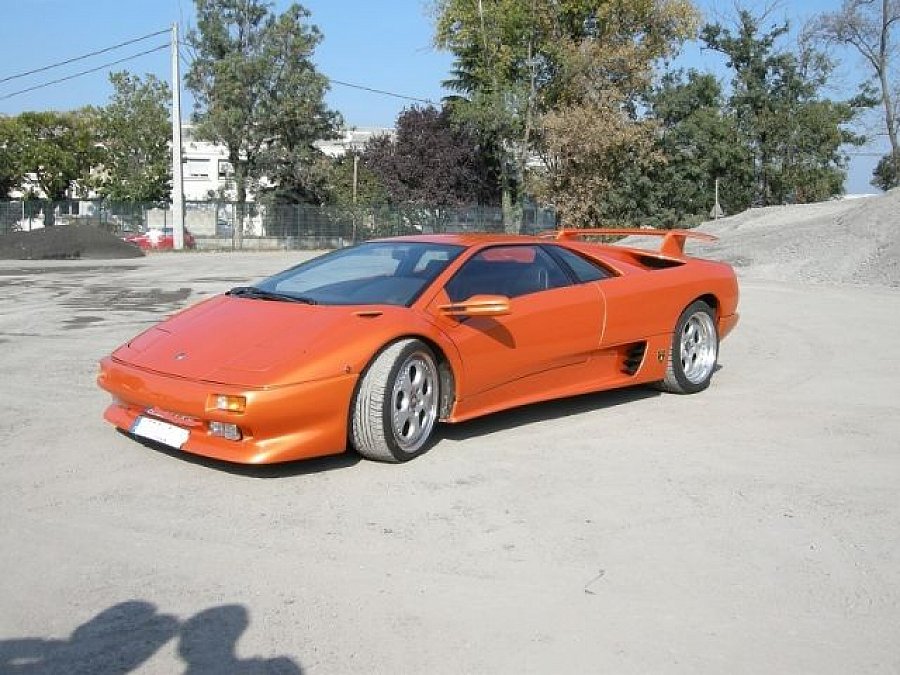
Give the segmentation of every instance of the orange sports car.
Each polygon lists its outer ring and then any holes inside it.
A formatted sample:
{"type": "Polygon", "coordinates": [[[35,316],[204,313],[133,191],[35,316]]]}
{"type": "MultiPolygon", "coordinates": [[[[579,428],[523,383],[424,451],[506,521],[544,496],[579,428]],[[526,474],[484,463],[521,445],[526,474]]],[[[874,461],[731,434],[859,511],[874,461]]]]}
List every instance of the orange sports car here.
{"type": "Polygon", "coordinates": [[[403,237],[369,242],[322,255],[249,286],[239,286],[174,315],[126,343],[101,361],[98,384],[113,396],[104,418],[123,431],[190,453],[238,463],[272,463],[339,453],[351,446],[364,457],[391,462],[406,461],[426,451],[438,421],[454,423],[516,406],[589,392],[652,383],[677,394],[705,390],[716,368],[719,342],[737,324],[738,285],[730,265],[685,256],[686,238],[713,239],[693,231],[615,230],[561,230],[548,237],[504,235],[439,235],[403,237]],[[663,238],[658,252],[595,242],[590,238],[610,234],[649,234],[663,238]]]}

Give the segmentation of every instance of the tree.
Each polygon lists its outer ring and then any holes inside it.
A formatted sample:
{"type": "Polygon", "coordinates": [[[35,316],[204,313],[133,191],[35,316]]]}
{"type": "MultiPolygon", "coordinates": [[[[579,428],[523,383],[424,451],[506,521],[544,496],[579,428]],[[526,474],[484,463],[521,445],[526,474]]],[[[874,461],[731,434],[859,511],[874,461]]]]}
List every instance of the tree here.
{"type": "Polygon", "coordinates": [[[454,79],[447,83],[463,95],[453,103],[457,116],[473,122],[503,153],[520,185],[527,182],[531,159],[542,154],[550,173],[536,186],[542,197],[567,206],[572,217],[597,219],[597,190],[609,185],[614,173],[622,164],[634,161],[635,153],[649,148],[652,126],[638,119],[639,101],[657,61],[672,54],[680,43],[693,34],[697,14],[688,0],[478,0],[443,0],[438,3],[437,44],[456,55],[454,79]]]}
{"type": "MultiPolygon", "coordinates": [[[[293,4],[279,16],[273,13],[271,3],[260,0],[196,0],[197,28],[188,35],[188,41],[197,53],[186,77],[188,87],[195,93],[195,117],[198,137],[224,144],[233,168],[239,217],[242,224],[248,184],[259,185],[266,172],[285,165],[285,171],[273,179],[287,181],[298,176],[293,169],[309,155],[312,142],[330,133],[339,118],[325,106],[323,99],[328,79],[318,72],[312,61],[313,52],[322,39],[320,30],[307,22],[310,13],[300,5],[293,4]]],[[[235,238],[239,247],[243,229],[239,226],[235,238]]]]}
{"type": "Polygon", "coordinates": [[[380,136],[370,141],[362,155],[362,165],[374,174],[385,188],[393,204],[444,207],[477,204],[496,204],[499,198],[498,171],[492,156],[484,151],[476,135],[466,128],[453,123],[449,110],[429,106],[407,108],[398,117],[396,125],[396,137],[380,136]]]}
{"type": "MultiPolygon", "coordinates": [[[[101,156],[101,151],[95,131],[96,123],[94,110],[85,109],[71,112],[26,112],[19,115],[17,121],[22,133],[20,144],[22,173],[33,175],[37,185],[48,200],[58,201],[66,198],[81,185],[89,183],[91,170],[96,166],[101,156]]],[[[54,220],[51,208],[45,215],[45,225],[52,225],[54,220]]]]}
{"type": "MultiPolygon", "coordinates": [[[[884,124],[891,146],[890,159],[894,165],[891,172],[882,171],[880,175],[900,175],[900,145],[898,141],[898,111],[893,89],[892,68],[896,52],[892,41],[894,28],[900,21],[900,0],[844,0],[840,9],[835,12],[822,13],[811,25],[811,34],[827,44],[849,45],[861,55],[877,81],[876,88],[880,95],[880,100],[883,110],[884,124]]],[[[876,168],[876,180],[880,176],[876,168]]]]}
{"type": "Polygon", "coordinates": [[[388,204],[390,200],[390,196],[376,174],[366,166],[361,153],[348,153],[327,161],[326,166],[326,204],[343,207],[351,207],[355,204],[362,207],[369,207],[388,204]],[[354,191],[354,165],[356,174],[354,191]]]}
{"type": "Polygon", "coordinates": [[[534,125],[538,104],[538,87],[544,76],[545,60],[539,57],[541,45],[547,42],[547,33],[550,21],[545,0],[525,2],[517,0],[439,0],[437,6],[436,45],[455,54],[456,61],[452,78],[443,84],[460,95],[449,99],[456,120],[478,131],[483,146],[494,148],[499,166],[505,220],[511,220],[510,210],[517,191],[520,200],[526,178],[527,160],[532,153],[534,125]]]}
{"type": "Polygon", "coordinates": [[[718,24],[709,24],[702,29],[701,36],[708,47],[725,55],[734,73],[729,107],[734,114],[741,139],[749,151],[753,176],[752,205],[780,204],[789,201],[811,202],[823,199],[841,192],[847,159],[840,149],[845,144],[860,144],[864,140],[846,129],[858,112],[850,102],[835,102],[821,97],[820,93],[833,69],[833,64],[808,44],[801,44],[796,53],[780,49],[776,43],[789,31],[788,23],[774,25],[769,32],[760,33],[761,19],[742,9],[734,29],[718,24]]]}
{"type": "Polygon", "coordinates": [[[152,75],[147,75],[144,79],[126,72],[109,74],[114,92],[108,105],[98,111],[100,140],[103,146],[103,172],[98,183],[98,191],[104,196],[116,201],[143,202],[155,202],[167,200],[170,192],[171,170],[171,154],[169,149],[171,96],[169,86],[152,75]]]}
{"type": "Polygon", "coordinates": [[[715,186],[718,178],[720,185],[720,205],[728,213],[737,213],[749,205],[752,186],[751,157],[741,140],[734,115],[728,113],[721,86],[713,75],[690,71],[685,79],[678,72],[665,77],[651,97],[653,116],[660,121],[663,130],[658,142],[660,150],[666,159],[654,177],[654,184],[662,187],[658,212],[666,225],[673,226],[687,219],[706,219],[715,207],[715,186]]]}
{"type": "Polygon", "coordinates": [[[873,177],[872,184],[882,190],[886,191],[897,187],[900,183],[900,175],[896,171],[893,154],[889,153],[881,158],[873,172],[873,177]]]}
{"type": "Polygon", "coordinates": [[[608,222],[608,213],[604,206],[609,194],[620,181],[625,173],[636,168],[643,173],[655,162],[661,160],[660,156],[652,153],[655,127],[652,121],[635,122],[623,109],[623,98],[612,91],[606,97],[593,101],[588,105],[568,105],[545,115],[546,151],[548,169],[545,180],[535,185],[538,196],[554,204],[561,220],[569,227],[580,227],[598,226],[608,222]]]}
{"type": "Polygon", "coordinates": [[[715,76],[691,70],[687,73],[680,71],[666,73],[648,97],[649,116],[659,125],[654,136],[653,152],[659,160],[643,168],[638,165],[625,166],[615,184],[606,192],[600,205],[602,218],[607,221],[663,227],[674,227],[702,221],[708,217],[713,207],[716,180],[720,179],[720,203],[728,214],[743,210],[749,204],[752,185],[749,154],[740,139],[733,115],[727,114],[722,89],[715,76]]]}
{"type": "Polygon", "coordinates": [[[21,185],[23,174],[21,163],[21,151],[20,146],[23,133],[19,126],[16,118],[0,116],[0,199],[5,199],[11,190],[21,185]]]}

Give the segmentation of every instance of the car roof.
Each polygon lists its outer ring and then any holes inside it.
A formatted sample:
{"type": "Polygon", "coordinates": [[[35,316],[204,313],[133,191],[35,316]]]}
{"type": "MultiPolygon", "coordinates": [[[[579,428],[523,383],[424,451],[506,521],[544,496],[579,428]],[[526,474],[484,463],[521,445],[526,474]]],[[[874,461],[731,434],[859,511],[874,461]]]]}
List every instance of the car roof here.
{"type": "Polygon", "coordinates": [[[481,233],[449,233],[445,234],[436,234],[404,236],[381,239],[376,241],[401,241],[432,244],[450,244],[467,247],[478,247],[486,245],[501,244],[548,243],[548,240],[528,235],[481,233]]]}

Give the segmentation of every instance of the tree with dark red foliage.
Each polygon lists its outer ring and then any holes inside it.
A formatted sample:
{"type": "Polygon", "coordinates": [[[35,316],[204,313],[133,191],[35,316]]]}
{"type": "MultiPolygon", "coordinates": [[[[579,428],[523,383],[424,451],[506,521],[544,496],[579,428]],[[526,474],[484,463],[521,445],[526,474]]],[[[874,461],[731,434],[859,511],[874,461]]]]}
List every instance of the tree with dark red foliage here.
{"type": "Polygon", "coordinates": [[[383,183],[393,204],[442,208],[475,205],[497,205],[500,199],[499,170],[493,153],[479,143],[475,135],[464,127],[453,124],[448,111],[429,106],[407,108],[398,116],[395,137],[381,136],[370,141],[362,155],[363,164],[383,183]]]}

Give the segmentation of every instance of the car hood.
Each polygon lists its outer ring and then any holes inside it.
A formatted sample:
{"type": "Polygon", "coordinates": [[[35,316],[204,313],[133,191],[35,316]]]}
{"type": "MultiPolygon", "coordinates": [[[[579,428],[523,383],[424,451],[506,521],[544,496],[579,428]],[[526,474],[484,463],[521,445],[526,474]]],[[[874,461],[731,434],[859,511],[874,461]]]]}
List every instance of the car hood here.
{"type": "Polygon", "coordinates": [[[113,357],[117,360],[142,368],[179,377],[240,386],[276,386],[331,377],[347,372],[338,342],[344,343],[360,330],[359,307],[337,306],[315,306],[298,303],[220,296],[194,306],[149,329],[115,351],[113,357]]]}

